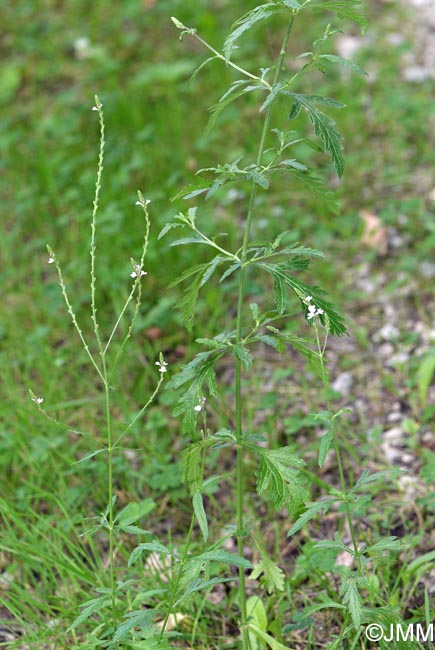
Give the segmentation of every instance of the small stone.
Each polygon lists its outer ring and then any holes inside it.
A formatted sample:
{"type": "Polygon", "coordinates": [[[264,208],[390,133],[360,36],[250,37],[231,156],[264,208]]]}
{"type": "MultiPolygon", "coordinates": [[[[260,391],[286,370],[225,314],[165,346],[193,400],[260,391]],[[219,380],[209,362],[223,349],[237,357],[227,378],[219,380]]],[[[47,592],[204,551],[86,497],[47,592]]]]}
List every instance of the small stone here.
{"type": "Polygon", "coordinates": [[[353,384],[353,378],[351,372],[342,372],[334,381],[331,386],[333,390],[343,395],[347,395],[349,394],[353,384]]]}
{"type": "Polygon", "coordinates": [[[405,433],[401,427],[394,427],[384,432],[383,436],[385,441],[386,439],[391,444],[401,445],[403,440],[405,436],[405,433]]]}
{"type": "Polygon", "coordinates": [[[434,278],[435,276],[435,264],[432,262],[426,260],[421,262],[419,266],[421,274],[422,274],[424,278],[429,279],[434,278]]]}
{"type": "Polygon", "coordinates": [[[425,81],[430,78],[430,71],[425,67],[421,65],[413,65],[409,67],[404,69],[403,74],[403,81],[411,83],[421,83],[425,81]]]}
{"type": "Polygon", "coordinates": [[[391,358],[387,360],[387,365],[390,366],[394,366],[407,363],[408,362],[410,357],[408,353],[406,352],[399,352],[395,354],[391,357],[391,358]]]}
{"type": "Polygon", "coordinates": [[[401,45],[404,41],[405,40],[403,34],[402,34],[398,32],[393,32],[386,35],[386,40],[389,44],[393,46],[397,46],[401,45]]]}
{"type": "Polygon", "coordinates": [[[390,323],[386,323],[376,334],[374,338],[378,341],[390,341],[398,339],[400,335],[400,331],[397,327],[390,323]]]}
{"type": "Polygon", "coordinates": [[[379,356],[385,359],[386,358],[391,357],[394,353],[394,348],[392,344],[390,343],[383,343],[383,344],[379,346],[378,351],[379,356]]]}

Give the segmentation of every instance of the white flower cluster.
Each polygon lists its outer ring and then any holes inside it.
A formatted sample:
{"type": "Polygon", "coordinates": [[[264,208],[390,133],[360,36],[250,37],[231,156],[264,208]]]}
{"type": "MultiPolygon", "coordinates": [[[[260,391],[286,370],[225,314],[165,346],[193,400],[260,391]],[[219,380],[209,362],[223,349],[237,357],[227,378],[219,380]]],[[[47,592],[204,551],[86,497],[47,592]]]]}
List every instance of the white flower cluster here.
{"type": "Polygon", "coordinates": [[[148,272],[143,271],[140,265],[138,264],[136,264],[133,266],[133,270],[130,275],[133,278],[142,277],[148,274],[146,273],[148,272]]]}
{"type": "Polygon", "coordinates": [[[321,315],[324,314],[324,310],[320,308],[317,308],[316,305],[311,303],[312,299],[313,299],[312,296],[306,296],[303,300],[304,304],[308,305],[308,309],[307,320],[311,320],[316,317],[321,315]]]}
{"type": "Polygon", "coordinates": [[[203,410],[206,400],[206,398],[205,397],[201,397],[198,404],[194,407],[194,409],[196,412],[200,412],[203,410]]]}
{"type": "Polygon", "coordinates": [[[144,199],[142,200],[137,200],[135,204],[136,205],[140,206],[145,207],[151,203],[151,200],[149,199],[144,199]]]}
{"type": "Polygon", "coordinates": [[[167,368],[168,364],[164,361],[158,361],[154,363],[159,367],[160,374],[161,372],[162,374],[167,372],[167,368]]]}
{"type": "Polygon", "coordinates": [[[38,405],[42,404],[44,400],[42,397],[32,396],[32,398],[31,398],[34,403],[38,405]]]}

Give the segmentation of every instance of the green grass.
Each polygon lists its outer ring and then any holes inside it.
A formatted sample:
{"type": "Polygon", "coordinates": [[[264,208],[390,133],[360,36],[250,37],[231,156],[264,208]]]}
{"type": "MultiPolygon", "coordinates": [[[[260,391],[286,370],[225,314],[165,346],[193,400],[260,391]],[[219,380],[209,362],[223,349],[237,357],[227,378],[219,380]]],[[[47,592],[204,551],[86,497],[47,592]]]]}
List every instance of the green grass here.
{"type": "MultiPolygon", "coordinates": [[[[130,255],[137,255],[143,237],[135,203],[137,188],[153,200],[151,245],[145,299],[121,383],[125,389],[117,405],[119,419],[135,411],[152,384],[148,363],[162,350],[173,365],[191,360],[197,349],[194,339],[203,333],[198,322],[191,335],[182,329],[179,314],[172,308],[180,294],[166,287],[200,252],[186,253],[155,241],[160,229],[184,204],[169,201],[199,168],[254,150],[259,135],[252,132],[257,106],[249,101],[235,104],[219,120],[226,137],[204,136],[208,108],[223,92],[232,73],[214,62],[187,88],[187,80],[205,54],[187,39],[181,45],[169,18],[172,14],[197,27],[205,38],[220,46],[229,23],[253,3],[221,1],[104,2],[34,3],[23,1],[0,9],[4,36],[0,42],[0,194],[3,226],[0,241],[0,280],[4,295],[0,315],[0,360],[2,371],[2,399],[0,405],[0,514],[3,526],[0,541],[0,617],[15,639],[6,647],[40,649],[69,647],[65,631],[96,584],[105,584],[107,550],[103,537],[79,537],[86,528],[83,518],[97,515],[106,505],[105,465],[101,457],[76,465],[97,443],[42,419],[28,397],[28,387],[41,394],[51,411],[73,428],[99,430],[98,390],[84,368],[86,358],[64,314],[62,297],[47,264],[46,242],[55,248],[69,283],[78,315],[90,325],[88,297],[88,241],[98,142],[97,123],[91,109],[96,91],[104,103],[107,132],[107,146],[97,245],[100,311],[104,326],[126,297],[130,255]],[[79,37],[89,38],[89,56],[80,60],[73,48],[79,37]]],[[[418,553],[430,550],[429,532],[434,524],[433,449],[421,447],[419,436],[433,425],[433,404],[423,409],[416,395],[416,371],[420,362],[414,358],[398,373],[374,363],[370,334],[383,324],[380,308],[366,306],[366,296],[355,288],[351,269],[368,263],[370,276],[386,274],[386,293],[394,302],[398,286],[416,281],[414,293],[400,301],[406,343],[407,319],[418,318],[431,325],[434,302],[433,291],[416,270],[434,251],[433,204],[427,199],[435,160],[434,111],[431,83],[407,84],[398,80],[398,55],[412,43],[387,47],[382,26],[403,16],[398,6],[366,2],[371,21],[370,42],[357,54],[357,62],[374,73],[369,83],[353,75],[344,84],[339,74],[320,81],[319,91],[351,106],[335,116],[346,138],[347,170],[338,190],[340,214],[333,220],[316,201],[275,184],[263,202],[265,215],[258,236],[266,239],[284,219],[295,238],[327,251],[328,261],[315,266],[319,277],[351,319],[357,334],[357,346],[334,361],[334,372],[349,368],[360,381],[352,396],[403,402],[418,425],[415,455],[428,493],[417,493],[410,516],[396,478],[372,491],[373,506],[364,519],[364,526],[403,538],[410,548],[401,570],[387,567],[380,591],[408,615],[423,621],[424,591],[418,572],[405,569],[418,553]],[[359,209],[372,210],[409,242],[384,260],[361,248],[359,209]],[[273,213],[276,203],[284,207],[282,213],[273,213]]],[[[116,490],[120,505],[153,496],[158,504],[145,527],[182,539],[189,519],[189,505],[177,463],[182,446],[178,422],[170,415],[177,397],[163,391],[144,424],[134,428],[128,444],[134,451],[116,458],[116,490]]],[[[316,382],[299,367],[283,379],[274,356],[264,352],[264,373],[249,390],[251,430],[261,432],[265,424],[277,439],[296,448],[305,443],[310,472],[316,473],[315,436],[306,418],[316,401],[316,382]]],[[[290,627],[297,624],[297,608],[310,601],[312,573],[332,592],[329,557],[317,558],[311,540],[328,534],[327,524],[317,524],[297,541],[299,557],[278,538],[288,526],[266,511],[267,535],[290,579],[286,595],[271,606],[270,621],[279,611],[290,627]]],[[[182,628],[186,641],[199,648],[231,647],[238,607],[229,603],[235,619],[226,631],[222,626],[228,605],[221,601],[215,608],[204,600],[197,620],[188,618],[182,628]]],[[[374,470],[385,468],[366,432],[380,422],[355,410],[342,435],[358,450],[350,464],[355,475],[368,461],[374,470]]],[[[238,199],[229,197],[200,209],[205,232],[211,219],[235,242],[241,217],[238,199]]],[[[202,319],[208,323],[208,336],[221,329],[234,305],[213,284],[201,300],[202,319]]],[[[252,70],[277,43],[266,34],[247,42],[252,70]]],[[[209,495],[216,531],[228,523],[225,500],[220,492],[209,495]]],[[[296,31],[296,53],[310,45],[309,34],[296,31]]],[[[263,288],[251,279],[248,291],[260,301],[263,288]]],[[[126,539],[121,552],[127,559],[133,543],[126,539]]],[[[323,619],[329,633],[336,632],[333,619],[323,619]]],[[[223,393],[230,369],[222,365],[223,393]]],[[[137,587],[138,594],[154,581],[152,577],[137,587]]],[[[289,106],[279,106],[284,126],[289,106]]],[[[75,630],[77,648],[83,641],[75,630]]],[[[428,559],[426,573],[434,567],[428,559]]]]}

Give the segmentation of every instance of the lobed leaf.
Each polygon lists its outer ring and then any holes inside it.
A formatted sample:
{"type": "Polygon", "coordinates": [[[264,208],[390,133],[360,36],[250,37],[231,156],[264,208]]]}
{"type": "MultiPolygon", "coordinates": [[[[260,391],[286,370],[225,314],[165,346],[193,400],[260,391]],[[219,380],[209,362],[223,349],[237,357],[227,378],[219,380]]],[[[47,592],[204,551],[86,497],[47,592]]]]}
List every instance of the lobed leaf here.
{"type": "Polygon", "coordinates": [[[349,19],[357,23],[360,27],[362,34],[367,30],[367,21],[364,15],[360,10],[362,4],[361,0],[309,0],[302,8],[315,9],[321,9],[334,12],[340,17],[349,19]]]}
{"type": "Polygon", "coordinates": [[[293,454],[288,446],[273,450],[267,449],[254,445],[248,445],[249,449],[259,456],[259,465],[256,473],[257,479],[257,491],[259,495],[264,493],[277,510],[285,506],[289,512],[296,512],[308,497],[308,493],[305,480],[296,468],[301,467],[305,463],[293,454]]]}
{"type": "Polygon", "coordinates": [[[265,551],[260,550],[262,559],[255,565],[249,579],[257,579],[261,576],[267,590],[269,594],[279,591],[284,591],[284,585],[285,575],[281,568],[269,557],[265,551]]]}
{"type": "Polygon", "coordinates": [[[329,98],[313,95],[302,95],[285,91],[285,94],[291,97],[294,103],[289,118],[294,120],[294,104],[298,105],[306,110],[309,119],[313,125],[315,133],[319,136],[323,144],[324,148],[330,155],[339,177],[342,176],[344,169],[343,147],[341,141],[341,135],[336,131],[334,120],[314,106],[319,104],[336,108],[343,108],[343,104],[329,98]]]}
{"type": "Polygon", "coordinates": [[[237,40],[246,32],[258,23],[265,20],[281,9],[281,7],[275,3],[268,2],[268,3],[256,7],[237,20],[233,25],[231,32],[225,41],[223,50],[226,59],[230,58],[232,51],[237,40]]]}
{"type": "Polygon", "coordinates": [[[288,532],[288,536],[292,535],[299,531],[303,527],[320,512],[324,515],[326,514],[331,506],[335,501],[332,499],[329,499],[321,501],[306,504],[306,511],[297,519],[295,523],[288,532]]]}
{"type": "Polygon", "coordinates": [[[324,59],[343,66],[352,71],[365,76],[368,76],[368,73],[362,68],[350,60],[342,57],[338,55],[328,54],[322,54],[317,57],[320,59],[324,59]]]}
{"type": "Polygon", "coordinates": [[[126,620],[124,622],[117,626],[112,642],[117,643],[121,641],[125,641],[129,632],[134,628],[139,627],[143,633],[151,631],[151,627],[154,616],[154,610],[138,610],[127,613],[124,617],[126,620]]]}
{"type": "Polygon", "coordinates": [[[107,596],[103,596],[90,600],[79,606],[82,610],[81,614],[76,618],[68,629],[67,632],[71,631],[89,618],[93,614],[98,612],[104,608],[110,605],[111,602],[107,596]]]}
{"type": "Polygon", "coordinates": [[[351,577],[344,578],[340,591],[342,602],[347,606],[356,630],[360,627],[363,608],[363,603],[362,598],[358,590],[357,581],[355,577],[351,576],[351,577]]]}

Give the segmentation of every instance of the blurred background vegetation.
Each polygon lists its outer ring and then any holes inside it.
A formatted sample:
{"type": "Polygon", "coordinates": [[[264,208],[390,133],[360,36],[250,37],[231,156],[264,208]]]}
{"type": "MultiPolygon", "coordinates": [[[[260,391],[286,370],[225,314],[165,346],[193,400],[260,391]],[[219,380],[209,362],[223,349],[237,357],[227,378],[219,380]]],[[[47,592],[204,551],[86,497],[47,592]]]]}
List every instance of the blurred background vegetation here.
{"type": "MultiPolygon", "coordinates": [[[[151,199],[152,233],[142,311],[119,383],[126,389],[119,397],[119,417],[136,409],[155,381],[154,360],[162,349],[171,364],[189,361],[197,350],[194,338],[218,333],[233,310],[234,295],[230,282],[226,289],[212,285],[201,298],[198,323],[190,334],[184,331],[174,305],[183,291],[167,287],[189,263],[202,261],[202,251],[174,248],[156,240],[159,229],[183,207],[183,201],[170,201],[198,170],[254,152],[261,127],[254,97],[232,104],[206,138],[207,108],[217,101],[234,77],[233,71],[214,61],[189,86],[188,79],[207,54],[189,37],[181,43],[169,17],[174,15],[219,49],[232,22],[254,4],[247,0],[153,0],[93,1],[20,0],[0,6],[0,203],[3,223],[0,239],[0,346],[1,381],[0,480],[6,540],[0,545],[0,568],[31,587],[40,608],[49,607],[54,575],[39,565],[41,539],[58,562],[56,571],[68,584],[71,569],[61,556],[77,522],[105,504],[104,463],[71,465],[88,451],[90,443],[42,419],[28,398],[28,387],[43,396],[48,409],[76,427],[98,430],[99,392],[65,312],[55,275],[47,264],[46,243],[52,245],[62,265],[79,319],[89,325],[89,230],[98,151],[98,122],[91,110],[96,92],[104,104],[107,138],[97,244],[100,318],[108,325],[126,297],[131,256],[138,255],[143,233],[140,211],[134,205],[138,188],[151,199]],[[50,524],[64,522],[56,533],[50,524]]],[[[371,349],[371,333],[382,321],[374,305],[366,303],[370,290],[354,282],[353,270],[365,268],[372,288],[383,274],[382,293],[391,296],[403,286],[414,287],[398,320],[418,318],[430,326],[433,297],[429,281],[435,243],[434,209],[435,115],[432,77],[408,72],[418,58],[413,10],[398,1],[366,0],[370,29],[364,40],[350,23],[340,46],[354,48],[349,57],[368,70],[369,80],[341,71],[311,77],[299,91],[326,94],[349,106],[333,116],[345,138],[346,166],[344,180],[338,183],[324,156],[314,156],[336,189],[340,208],[337,217],[326,214],[322,206],[305,192],[275,182],[269,195],[261,195],[257,236],[267,239],[288,228],[297,240],[326,251],[328,260],[316,266],[316,281],[329,289],[352,322],[362,357],[340,360],[342,370],[363,365],[371,349]],[[370,244],[363,249],[364,221],[359,214],[363,208],[376,215],[393,242],[386,255],[370,244]],[[421,282],[411,284],[425,267],[421,282]]],[[[159,406],[135,433],[130,445],[140,451],[117,458],[120,500],[161,493],[173,505],[180,496],[180,473],[173,464],[179,450],[178,425],[170,415],[175,396],[162,393],[159,406]]],[[[239,225],[244,216],[244,190],[225,189],[216,200],[200,207],[205,232],[227,232],[232,246],[240,240],[239,225]]],[[[253,30],[244,40],[239,60],[252,71],[270,64],[282,39],[279,23],[271,19],[266,29],[253,30]]],[[[296,24],[287,65],[323,32],[324,19],[296,24]]],[[[400,397],[395,381],[413,388],[413,360],[399,368],[399,375],[383,377],[393,402],[400,397]]],[[[283,102],[276,110],[276,122],[285,129],[288,107],[283,102]]],[[[8,609],[19,611],[20,593],[8,591],[8,609]]],[[[431,417],[433,409],[422,411],[411,412],[418,426],[431,417]]],[[[265,289],[252,278],[250,290],[259,302],[265,289]]],[[[257,386],[264,407],[274,406],[273,389],[265,397],[257,386]]],[[[74,577],[82,587],[89,576],[84,562],[82,575],[74,577]]],[[[404,344],[415,342],[413,328],[402,337],[404,344]]],[[[309,126],[300,118],[294,127],[309,132],[309,126]]],[[[356,376],[366,378],[361,367],[356,376]]]]}

